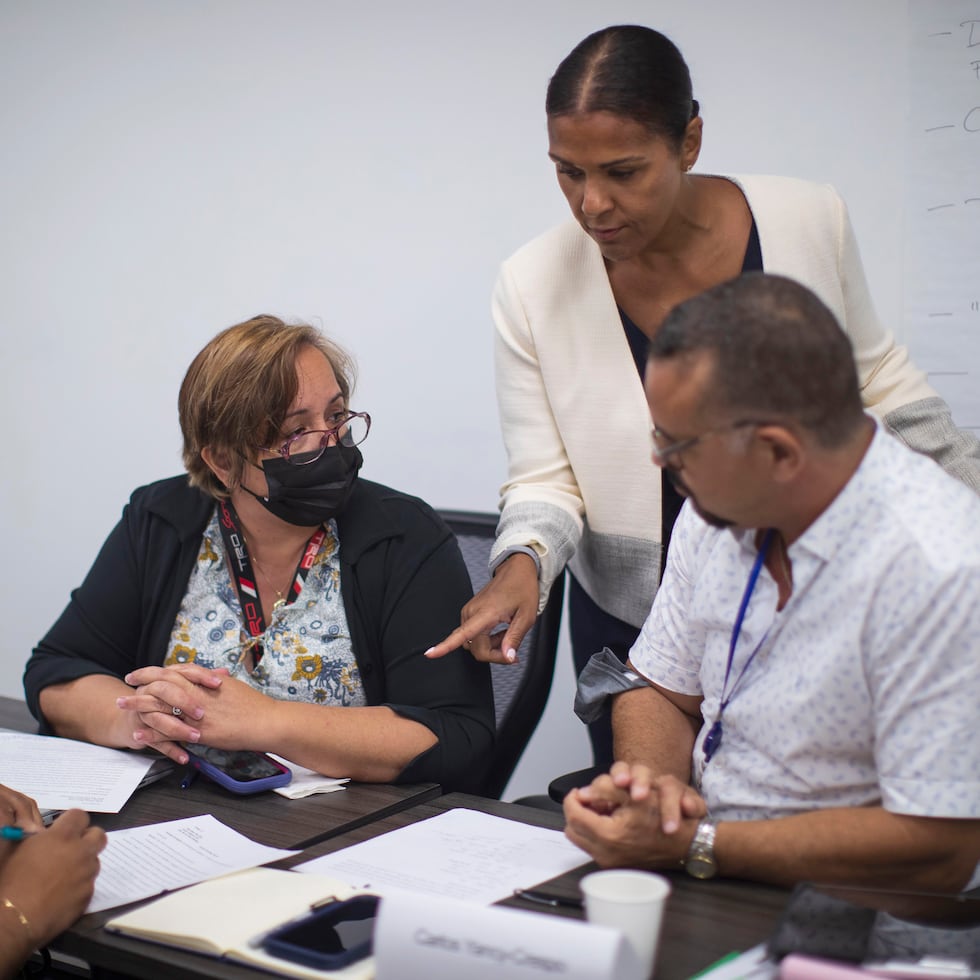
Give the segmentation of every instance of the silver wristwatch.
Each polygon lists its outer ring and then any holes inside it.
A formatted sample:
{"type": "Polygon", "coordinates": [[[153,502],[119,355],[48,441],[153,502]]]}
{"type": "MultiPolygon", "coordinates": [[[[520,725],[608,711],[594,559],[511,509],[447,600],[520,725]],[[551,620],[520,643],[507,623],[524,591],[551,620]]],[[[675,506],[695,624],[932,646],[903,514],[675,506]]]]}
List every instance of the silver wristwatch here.
{"type": "Polygon", "coordinates": [[[714,845],[716,833],[716,824],[706,816],[699,823],[687,854],[684,864],[685,870],[692,876],[698,879],[708,879],[716,875],[717,869],[714,853],[714,845]]]}

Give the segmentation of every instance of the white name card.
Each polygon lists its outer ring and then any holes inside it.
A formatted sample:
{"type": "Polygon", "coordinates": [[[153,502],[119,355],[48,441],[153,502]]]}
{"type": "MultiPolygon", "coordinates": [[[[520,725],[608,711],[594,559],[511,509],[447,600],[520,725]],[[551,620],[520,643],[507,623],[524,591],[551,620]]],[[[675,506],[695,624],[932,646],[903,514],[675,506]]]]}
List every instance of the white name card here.
{"type": "Polygon", "coordinates": [[[402,980],[406,977],[488,980],[517,977],[526,980],[644,980],[637,958],[620,931],[543,913],[457,902],[425,896],[389,893],[382,900],[374,935],[374,950],[377,980],[402,980]]]}

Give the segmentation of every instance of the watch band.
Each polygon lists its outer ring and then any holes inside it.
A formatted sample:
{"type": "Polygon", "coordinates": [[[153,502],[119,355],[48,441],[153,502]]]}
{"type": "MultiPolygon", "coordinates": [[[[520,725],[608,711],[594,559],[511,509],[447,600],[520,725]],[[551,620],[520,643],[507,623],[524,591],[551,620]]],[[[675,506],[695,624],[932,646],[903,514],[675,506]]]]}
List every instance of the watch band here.
{"type": "Polygon", "coordinates": [[[717,875],[717,866],[714,854],[714,847],[716,832],[716,825],[709,817],[705,817],[699,822],[687,854],[684,864],[685,870],[694,877],[700,879],[707,879],[717,875]]]}

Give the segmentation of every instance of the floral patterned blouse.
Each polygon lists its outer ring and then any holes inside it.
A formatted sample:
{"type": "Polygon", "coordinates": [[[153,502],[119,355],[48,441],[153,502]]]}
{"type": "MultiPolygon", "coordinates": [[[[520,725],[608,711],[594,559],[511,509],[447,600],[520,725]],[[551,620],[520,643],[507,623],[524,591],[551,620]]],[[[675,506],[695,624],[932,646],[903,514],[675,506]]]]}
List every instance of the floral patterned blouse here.
{"type": "Polygon", "coordinates": [[[204,532],[197,562],[171,633],[165,665],[193,662],[210,669],[224,667],[259,691],[277,699],[341,706],[363,706],[366,702],[357,663],[354,656],[340,588],[339,544],[335,520],[325,523],[326,535],[299,594],[293,602],[278,609],[261,638],[263,655],[251,672],[246,667],[252,658],[245,656],[254,644],[245,627],[238,595],[231,578],[216,511],[204,532]]]}

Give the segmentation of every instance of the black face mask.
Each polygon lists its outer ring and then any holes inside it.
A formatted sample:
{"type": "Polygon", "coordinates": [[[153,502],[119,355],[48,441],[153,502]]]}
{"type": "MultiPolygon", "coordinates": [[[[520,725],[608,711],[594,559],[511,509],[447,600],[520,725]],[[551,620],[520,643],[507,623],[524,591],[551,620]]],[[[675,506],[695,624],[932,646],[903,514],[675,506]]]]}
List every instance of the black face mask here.
{"type": "Polygon", "coordinates": [[[260,496],[242,485],[244,489],[254,497],[273,515],[290,524],[306,527],[316,526],[340,514],[346,506],[363,460],[359,448],[338,444],[326,448],[318,459],[309,464],[297,465],[282,459],[263,460],[262,467],[268,486],[268,497],[260,496]]]}

